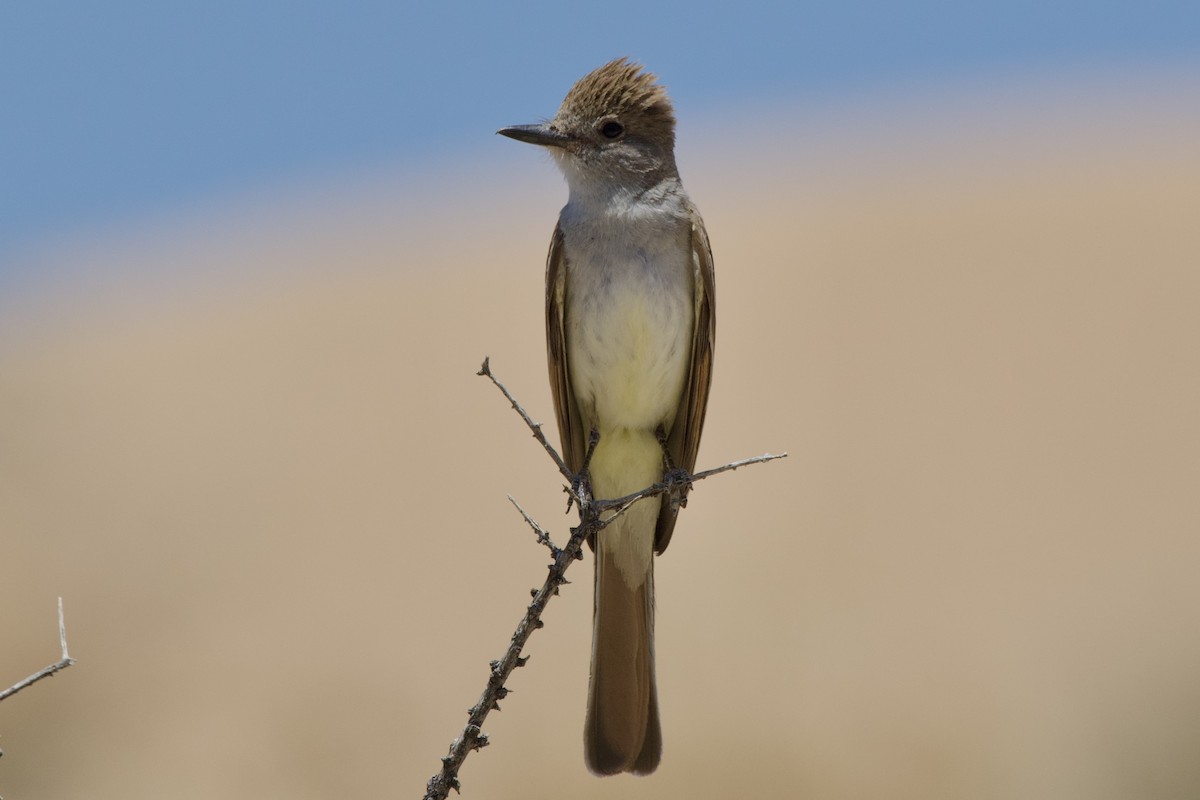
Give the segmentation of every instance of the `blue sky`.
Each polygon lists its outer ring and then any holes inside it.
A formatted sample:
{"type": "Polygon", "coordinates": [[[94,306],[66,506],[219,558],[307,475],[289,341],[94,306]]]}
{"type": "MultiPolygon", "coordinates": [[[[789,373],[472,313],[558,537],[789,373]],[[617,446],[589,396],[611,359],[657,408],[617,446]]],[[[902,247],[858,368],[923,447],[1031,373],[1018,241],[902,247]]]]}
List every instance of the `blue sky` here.
{"type": "Polygon", "coordinates": [[[373,163],[426,165],[487,144],[496,127],[549,115],[574,78],[616,55],[633,55],[664,78],[678,104],[697,114],[774,98],[851,96],[941,80],[1175,62],[1200,66],[1200,4],[1194,0],[1126,2],[874,2],[867,0],[834,3],[566,2],[517,4],[376,2],[65,2],[30,0],[0,5],[0,274],[21,269],[21,252],[39,243],[252,189],[370,168],[373,163]]]}

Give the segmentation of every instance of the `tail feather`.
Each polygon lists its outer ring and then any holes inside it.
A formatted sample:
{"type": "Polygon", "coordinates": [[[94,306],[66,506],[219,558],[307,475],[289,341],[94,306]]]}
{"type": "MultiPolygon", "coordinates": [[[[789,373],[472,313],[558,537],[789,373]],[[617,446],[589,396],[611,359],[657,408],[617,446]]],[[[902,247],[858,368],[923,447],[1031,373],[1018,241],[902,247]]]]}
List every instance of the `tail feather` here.
{"type": "Polygon", "coordinates": [[[612,553],[603,547],[596,547],[596,585],[591,673],[585,732],[585,760],[589,769],[600,776],[628,772],[648,775],[658,767],[662,748],[655,679],[653,634],[654,630],[654,598],[652,561],[641,582],[633,586],[617,567],[612,553]]]}

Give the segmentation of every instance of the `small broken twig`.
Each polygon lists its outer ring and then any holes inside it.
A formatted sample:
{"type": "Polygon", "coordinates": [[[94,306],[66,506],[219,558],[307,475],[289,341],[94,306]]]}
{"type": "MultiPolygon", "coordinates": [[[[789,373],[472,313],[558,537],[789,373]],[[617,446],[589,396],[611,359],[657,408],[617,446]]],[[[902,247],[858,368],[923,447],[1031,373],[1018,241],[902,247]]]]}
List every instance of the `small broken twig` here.
{"type": "Polygon", "coordinates": [[[69,656],[65,628],[62,598],[58,597],[58,615],[61,652],[61,659],[57,662],[48,666],[17,683],[0,693],[0,701],[4,700],[36,682],[44,678],[51,676],[75,663],[74,659],[69,656]]]}

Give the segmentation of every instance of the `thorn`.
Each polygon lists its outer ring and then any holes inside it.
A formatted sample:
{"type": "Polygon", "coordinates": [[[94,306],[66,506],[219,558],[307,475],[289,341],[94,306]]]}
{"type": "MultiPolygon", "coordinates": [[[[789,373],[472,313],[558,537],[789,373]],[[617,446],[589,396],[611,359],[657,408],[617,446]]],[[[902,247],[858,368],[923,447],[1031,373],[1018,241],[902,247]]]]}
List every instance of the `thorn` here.
{"type": "Polygon", "coordinates": [[[497,689],[496,697],[497,701],[505,699],[511,691],[506,687],[502,686],[497,689]]]}
{"type": "Polygon", "coordinates": [[[490,356],[485,356],[480,369],[476,374],[479,376],[490,376],[490,356]]]}
{"type": "Polygon", "coordinates": [[[524,667],[527,663],[530,657],[529,655],[517,657],[515,665],[517,667],[524,667]]]}

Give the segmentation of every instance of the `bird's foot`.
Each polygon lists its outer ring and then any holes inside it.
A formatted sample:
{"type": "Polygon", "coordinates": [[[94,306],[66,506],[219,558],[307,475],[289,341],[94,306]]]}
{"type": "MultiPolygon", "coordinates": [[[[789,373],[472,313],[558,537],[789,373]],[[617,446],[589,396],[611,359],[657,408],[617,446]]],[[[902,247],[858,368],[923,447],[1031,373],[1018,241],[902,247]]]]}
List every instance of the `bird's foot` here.
{"type": "Polygon", "coordinates": [[[691,488],[693,481],[691,474],[685,469],[676,466],[670,452],[667,434],[661,423],[656,429],[655,434],[662,451],[664,469],[663,482],[667,487],[667,495],[672,513],[676,513],[681,508],[685,507],[687,502],[687,493],[691,488]]]}
{"type": "Polygon", "coordinates": [[[666,492],[672,513],[677,513],[680,508],[686,507],[687,501],[687,494],[693,483],[692,475],[686,470],[676,467],[666,469],[663,478],[663,482],[667,487],[666,492]]]}
{"type": "MultiPolygon", "coordinates": [[[[593,497],[591,480],[590,463],[600,438],[599,430],[592,428],[589,435],[588,444],[580,470],[573,477],[571,483],[571,496],[580,504],[581,510],[592,501],[593,497]]],[[[567,507],[570,511],[570,500],[567,507]]]]}

